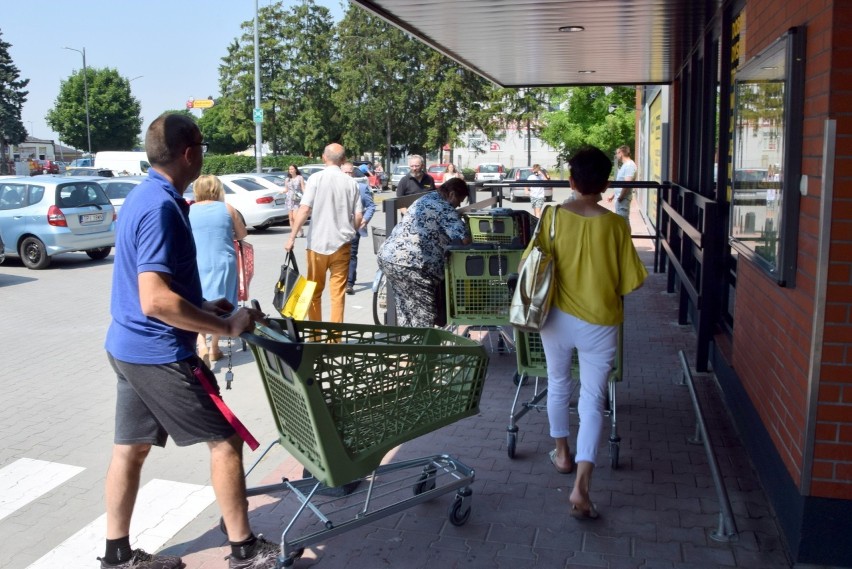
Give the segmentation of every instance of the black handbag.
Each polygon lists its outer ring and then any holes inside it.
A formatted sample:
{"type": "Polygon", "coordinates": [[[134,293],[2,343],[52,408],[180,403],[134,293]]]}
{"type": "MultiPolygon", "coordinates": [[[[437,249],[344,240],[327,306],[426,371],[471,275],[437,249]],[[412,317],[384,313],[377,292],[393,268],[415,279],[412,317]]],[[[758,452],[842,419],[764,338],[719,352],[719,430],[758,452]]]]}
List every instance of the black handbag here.
{"type": "Polygon", "coordinates": [[[295,256],[292,251],[288,251],[284,262],[281,266],[279,278],[275,286],[273,302],[273,306],[279,313],[283,312],[288,299],[299,279],[300,275],[295,256]]]}

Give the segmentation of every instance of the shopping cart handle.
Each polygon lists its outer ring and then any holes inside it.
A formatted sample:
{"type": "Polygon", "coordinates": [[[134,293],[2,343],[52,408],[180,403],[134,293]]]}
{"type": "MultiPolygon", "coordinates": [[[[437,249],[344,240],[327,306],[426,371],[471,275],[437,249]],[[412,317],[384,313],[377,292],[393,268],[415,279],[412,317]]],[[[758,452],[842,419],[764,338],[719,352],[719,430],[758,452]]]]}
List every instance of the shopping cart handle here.
{"type": "MultiPolygon", "coordinates": [[[[282,340],[274,340],[255,334],[249,332],[245,332],[240,335],[241,339],[268,352],[270,352],[281,358],[291,369],[298,369],[302,361],[304,343],[295,343],[287,339],[282,336],[282,340]]],[[[267,330],[272,330],[268,327],[267,330]]]]}

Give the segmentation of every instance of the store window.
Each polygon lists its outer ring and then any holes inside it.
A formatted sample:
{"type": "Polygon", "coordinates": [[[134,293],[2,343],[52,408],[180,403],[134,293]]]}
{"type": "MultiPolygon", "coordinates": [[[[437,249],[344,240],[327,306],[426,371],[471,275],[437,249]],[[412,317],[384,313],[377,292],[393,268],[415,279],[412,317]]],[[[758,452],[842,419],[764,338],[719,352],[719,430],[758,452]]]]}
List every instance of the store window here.
{"type": "Polygon", "coordinates": [[[744,257],[753,261],[770,275],[781,286],[794,286],[799,204],[799,188],[801,175],[802,95],[804,56],[804,28],[793,28],[768,48],[737,70],[734,88],[731,215],[729,235],[731,246],[744,257]]]}

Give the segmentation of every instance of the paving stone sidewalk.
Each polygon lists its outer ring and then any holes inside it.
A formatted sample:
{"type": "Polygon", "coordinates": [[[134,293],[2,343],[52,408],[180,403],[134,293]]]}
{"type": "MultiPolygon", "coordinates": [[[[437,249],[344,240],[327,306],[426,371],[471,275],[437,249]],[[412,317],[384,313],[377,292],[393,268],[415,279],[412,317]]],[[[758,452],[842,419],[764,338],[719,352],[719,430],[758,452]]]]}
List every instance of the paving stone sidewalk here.
{"type": "MultiPolygon", "coordinates": [[[[492,354],[479,414],[400,446],[393,460],[447,452],[475,469],[471,518],[459,528],[447,520],[451,494],[326,540],[306,550],[294,567],[323,569],[364,568],[570,568],[703,569],[730,567],[775,569],[790,566],[772,511],[723,405],[712,374],[694,374],[739,530],[738,541],[723,544],[711,538],[719,523],[719,506],[703,447],[688,443],[695,430],[695,416],[687,387],[681,384],[681,369],[677,354],[684,349],[690,362],[694,361],[695,335],[690,327],[677,325],[677,298],[665,292],[666,274],[651,274],[643,288],[628,297],[625,330],[625,378],[617,387],[617,426],[621,436],[619,468],[611,468],[605,432],[591,492],[602,516],[597,521],[579,522],[568,516],[568,497],[574,476],[556,473],[546,455],[552,447],[544,412],[531,412],[521,419],[515,459],[508,458],[506,430],[515,387],[511,378],[517,369],[514,355],[492,354]]],[[[216,526],[201,535],[171,544],[167,551],[182,554],[188,569],[225,568],[226,541],[216,526]]],[[[252,497],[252,525],[275,541],[299,505],[290,495],[252,497]]],[[[265,483],[277,476],[299,477],[302,467],[278,448],[280,461],[265,483]]],[[[527,386],[522,397],[528,397],[533,387],[527,386]]],[[[650,265],[647,249],[642,254],[650,265]]]]}

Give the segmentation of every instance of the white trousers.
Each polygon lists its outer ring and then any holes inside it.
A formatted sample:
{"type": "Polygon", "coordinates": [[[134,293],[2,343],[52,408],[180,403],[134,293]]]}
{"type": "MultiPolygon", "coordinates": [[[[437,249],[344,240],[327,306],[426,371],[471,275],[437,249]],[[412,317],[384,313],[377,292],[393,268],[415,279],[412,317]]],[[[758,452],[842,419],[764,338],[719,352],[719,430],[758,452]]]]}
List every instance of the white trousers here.
{"type": "Polygon", "coordinates": [[[587,461],[595,464],[596,456],[603,424],[603,415],[608,393],[608,379],[616,351],[618,326],[604,326],[591,324],[553,307],[541,332],[547,364],[548,382],[547,407],[551,438],[569,437],[569,404],[575,378],[571,374],[572,349],[577,348],[579,358],[580,392],[578,405],[579,421],[575,461],[587,461]]]}

